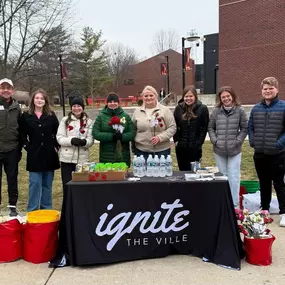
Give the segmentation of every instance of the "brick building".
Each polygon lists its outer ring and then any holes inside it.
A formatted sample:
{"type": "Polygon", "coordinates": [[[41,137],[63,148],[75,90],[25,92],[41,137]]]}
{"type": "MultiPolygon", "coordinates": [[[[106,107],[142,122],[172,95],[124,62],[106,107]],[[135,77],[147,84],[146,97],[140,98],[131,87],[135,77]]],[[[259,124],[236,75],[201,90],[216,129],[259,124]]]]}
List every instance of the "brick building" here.
{"type": "MultiPolygon", "coordinates": [[[[124,82],[118,88],[118,93],[120,97],[125,98],[131,96],[139,96],[141,92],[146,85],[152,85],[159,92],[160,89],[163,88],[167,91],[167,75],[161,75],[161,63],[166,63],[166,56],[168,56],[169,66],[169,88],[171,93],[178,94],[182,93],[182,54],[170,49],[170,50],[165,51],[139,63],[130,67],[128,72],[125,76],[124,82]]],[[[185,72],[185,81],[186,85],[190,85],[194,84],[194,73],[195,69],[194,64],[194,60],[190,61],[191,70],[185,72]]]]}
{"type": "Polygon", "coordinates": [[[279,81],[280,99],[285,99],[285,15],[285,0],[220,0],[219,3],[219,69],[219,86],[230,85],[234,88],[239,97],[242,104],[253,104],[260,100],[261,96],[260,85],[262,78],[269,76],[275,76],[279,81]]]}

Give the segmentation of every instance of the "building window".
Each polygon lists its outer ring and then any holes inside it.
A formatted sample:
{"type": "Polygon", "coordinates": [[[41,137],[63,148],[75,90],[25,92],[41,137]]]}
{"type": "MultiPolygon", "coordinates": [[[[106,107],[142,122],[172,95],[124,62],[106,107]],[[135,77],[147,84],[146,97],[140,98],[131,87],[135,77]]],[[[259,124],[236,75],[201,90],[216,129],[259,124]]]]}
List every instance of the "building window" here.
{"type": "Polygon", "coordinates": [[[125,79],[124,81],[124,85],[133,85],[135,82],[135,80],[133,79],[125,79]]]}

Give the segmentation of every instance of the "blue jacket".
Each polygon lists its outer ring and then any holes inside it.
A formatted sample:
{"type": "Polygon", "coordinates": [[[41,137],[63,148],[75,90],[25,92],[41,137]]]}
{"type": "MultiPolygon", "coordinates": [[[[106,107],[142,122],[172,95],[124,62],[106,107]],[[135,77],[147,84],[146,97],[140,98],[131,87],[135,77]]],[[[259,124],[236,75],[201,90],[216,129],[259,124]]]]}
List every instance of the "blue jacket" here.
{"type": "Polygon", "coordinates": [[[248,132],[250,145],[254,148],[255,152],[273,155],[285,151],[285,101],[281,100],[277,96],[268,106],[264,100],[254,106],[251,112],[248,125],[248,132]]]}

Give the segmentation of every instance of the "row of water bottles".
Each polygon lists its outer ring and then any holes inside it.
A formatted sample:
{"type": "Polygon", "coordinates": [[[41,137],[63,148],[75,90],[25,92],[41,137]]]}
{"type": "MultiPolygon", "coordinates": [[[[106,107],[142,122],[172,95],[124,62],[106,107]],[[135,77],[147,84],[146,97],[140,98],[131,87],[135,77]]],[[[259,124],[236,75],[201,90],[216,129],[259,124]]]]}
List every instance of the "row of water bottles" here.
{"type": "Polygon", "coordinates": [[[137,156],[136,154],[133,159],[133,172],[134,176],[138,177],[142,177],[146,176],[151,177],[159,177],[172,176],[173,172],[172,167],[172,159],[170,155],[169,155],[165,158],[164,154],[159,158],[157,154],[153,157],[150,153],[146,161],[143,155],[137,156]]]}

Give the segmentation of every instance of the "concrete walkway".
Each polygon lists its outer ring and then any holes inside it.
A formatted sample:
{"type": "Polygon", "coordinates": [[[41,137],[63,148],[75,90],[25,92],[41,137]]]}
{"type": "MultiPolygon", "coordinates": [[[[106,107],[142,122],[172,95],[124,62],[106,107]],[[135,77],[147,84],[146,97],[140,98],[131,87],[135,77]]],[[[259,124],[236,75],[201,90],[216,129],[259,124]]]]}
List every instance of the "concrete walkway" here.
{"type": "Polygon", "coordinates": [[[272,265],[264,267],[251,265],[247,263],[243,259],[241,271],[237,271],[223,268],[211,263],[205,263],[199,258],[191,256],[176,255],[158,259],[152,259],[129,262],[125,262],[109,265],[82,267],[68,267],[56,269],[48,268],[48,264],[41,264],[37,265],[20,260],[15,262],[0,264],[0,285],[77,285],[81,284],[86,285],[160,285],[188,285],[192,284],[207,285],[278,285],[284,284],[285,276],[285,228],[279,228],[279,215],[273,215],[274,221],[269,227],[276,238],[276,240],[273,245],[273,261],[272,265]]]}

